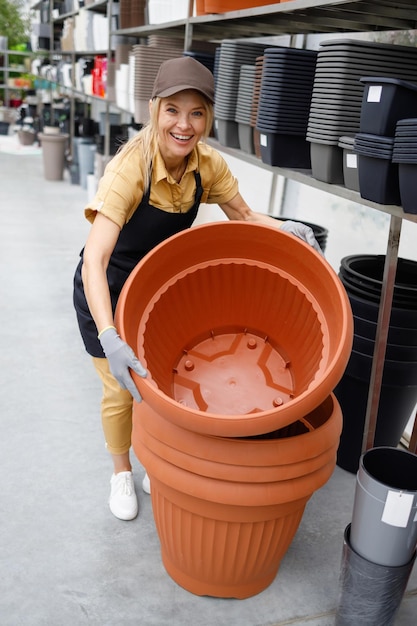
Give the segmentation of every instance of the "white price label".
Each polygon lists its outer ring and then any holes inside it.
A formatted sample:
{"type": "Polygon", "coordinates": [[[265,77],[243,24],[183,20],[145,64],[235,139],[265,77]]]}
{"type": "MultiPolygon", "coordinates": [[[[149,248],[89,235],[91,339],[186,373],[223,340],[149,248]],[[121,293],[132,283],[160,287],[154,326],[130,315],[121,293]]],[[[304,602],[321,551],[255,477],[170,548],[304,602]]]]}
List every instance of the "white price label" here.
{"type": "Polygon", "coordinates": [[[409,520],[413,505],[414,495],[396,491],[388,491],[388,492],[381,520],[386,524],[397,527],[406,528],[409,520]]]}
{"type": "Polygon", "coordinates": [[[367,98],[367,102],[379,103],[381,101],[382,91],[382,85],[370,85],[368,91],[367,98]]]}
{"type": "Polygon", "coordinates": [[[357,154],[347,154],[346,157],[346,165],[348,168],[357,169],[357,154]]]}
{"type": "Polygon", "coordinates": [[[261,134],[260,135],[260,145],[266,147],[267,147],[267,135],[261,134]]]}

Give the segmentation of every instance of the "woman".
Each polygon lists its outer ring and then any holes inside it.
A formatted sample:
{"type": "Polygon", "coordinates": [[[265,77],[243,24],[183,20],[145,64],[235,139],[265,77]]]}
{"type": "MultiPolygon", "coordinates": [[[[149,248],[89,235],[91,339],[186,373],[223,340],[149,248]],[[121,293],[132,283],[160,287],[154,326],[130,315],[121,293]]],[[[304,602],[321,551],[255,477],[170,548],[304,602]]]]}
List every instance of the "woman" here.
{"type": "MultiPolygon", "coordinates": [[[[253,212],[240,195],[237,182],[219,153],[201,141],[209,135],[213,121],[214,77],[207,68],[191,57],[182,57],[163,62],[155,79],[150,107],[150,122],[118,152],[108,165],[93,201],[86,208],[85,213],[92,226],[74,278],[74,303],[81,333],[87,350],[103,383],[102,422],[107,448],[112,457],[113,467],[109,505],[113,514],[120,519],[129,520],[137,516],[138,509],[129,454],[132,423],[132,397],[140,402],[140,395],[129,373],[129,368],[146,377],[146,371],[137,359],[132,350],[118,335],[113,317],[118,297],[126,279],[139,260],[162,240],[192,225],[201,202],[218,204],[229,219],[251,221],[280,227],[306,240],[320,250],[311,229],[302,224],[291,222],[282,223],[270,217],[253,212]]],[[[149,481],[146,475],[143,481],[143,489],[149,493],[149,481]]]]}

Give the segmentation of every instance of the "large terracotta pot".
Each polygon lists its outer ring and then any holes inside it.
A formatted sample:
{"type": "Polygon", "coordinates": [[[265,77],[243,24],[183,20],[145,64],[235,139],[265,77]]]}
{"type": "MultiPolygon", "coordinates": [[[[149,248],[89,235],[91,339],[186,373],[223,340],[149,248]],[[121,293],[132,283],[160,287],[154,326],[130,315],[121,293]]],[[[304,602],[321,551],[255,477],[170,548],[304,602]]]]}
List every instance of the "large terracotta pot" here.
{"type": "Polygon", "coordinates": [[[274,431],[298,420],[323,402],[342,377],[351,351],[353,324],[349,301],[342,283],[326,260],[309,245],[277,228],[241,222],[222,222],[194,227],[172,237],[159,245],[140,262],[129,277],[121,293],[116,312],[116,323],[121,335],[135,350],[148,371],[148,377],[143,379],[133,374],[144,401],[167,420],[191,431],[221,436],[245,436],[274,431]]]}
{"type": "Polygon", "coordinates": [[[326,482],[333,471],[342,423],[341,410],[333,395],[302,420],[280,431],[253,438],[222,438],[193,433],[174,424],[155,412],[145,403],[135,404],[132,441],[135,453],[147,469],[151,482],[153,511],[161,545],[162,558],[166,570],[178,584],[198,595],[244,598],[256,594],[268,586],[276,576],[281,560],[288,548],[298,527],[306,504],[312,493],[326,482]]]}

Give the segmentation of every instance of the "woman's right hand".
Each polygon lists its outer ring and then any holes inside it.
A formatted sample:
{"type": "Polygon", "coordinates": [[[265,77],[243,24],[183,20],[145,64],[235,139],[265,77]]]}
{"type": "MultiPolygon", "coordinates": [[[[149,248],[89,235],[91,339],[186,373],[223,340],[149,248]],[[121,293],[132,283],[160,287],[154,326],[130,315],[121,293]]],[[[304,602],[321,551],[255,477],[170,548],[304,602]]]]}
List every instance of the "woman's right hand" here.
{"type": "Polygon", "coordinates": [[[122,389],[126,389],[130,392],[134,399],[139,403],[142,399],[129,371],[131,369],[136,372],[140,377],[147,377],[147,371],[140,362],[129,345],[120,338],[115,327],[110,327],[103,330],[99,335],[99,339],[105,355],[108,359],[110,370],[122,389]]]}

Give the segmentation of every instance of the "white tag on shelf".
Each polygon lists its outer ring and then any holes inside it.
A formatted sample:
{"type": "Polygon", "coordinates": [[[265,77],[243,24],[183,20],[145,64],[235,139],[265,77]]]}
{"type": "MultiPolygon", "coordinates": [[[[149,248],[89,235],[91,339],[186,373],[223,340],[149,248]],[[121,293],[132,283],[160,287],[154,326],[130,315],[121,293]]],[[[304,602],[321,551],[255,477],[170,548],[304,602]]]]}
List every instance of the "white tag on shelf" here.
{"type": "Polygon", "coordinates": [[[347,154],[346,157],[346,165],[348,168],[357,169],[357,154],[347,154]]]}
{"type": "Polygon", "coordinates": [[[381,101],[382,89],[382,85],[370,85],[368,91],[367,98],[367,102],[371,102],[378,103],[381,101]]]}
{"type": "Polygon", "coordinates": [[[408,494],[396,491],[388,491],[384,509],[381,520],[388,525],[405,528],[407,527],[410,516],[412,510],[414,497],[413,494],[408,494]]]}
{"type": "Polygon", "coordinates": [[[266,147],[267,147],[267,135],[261,134],[260,135],[260,145],[266,147]]]}

